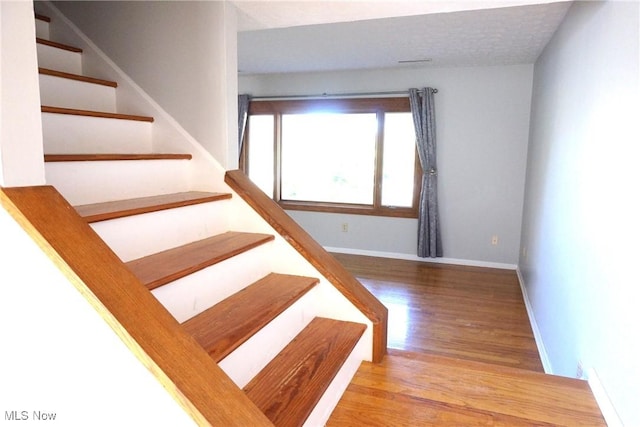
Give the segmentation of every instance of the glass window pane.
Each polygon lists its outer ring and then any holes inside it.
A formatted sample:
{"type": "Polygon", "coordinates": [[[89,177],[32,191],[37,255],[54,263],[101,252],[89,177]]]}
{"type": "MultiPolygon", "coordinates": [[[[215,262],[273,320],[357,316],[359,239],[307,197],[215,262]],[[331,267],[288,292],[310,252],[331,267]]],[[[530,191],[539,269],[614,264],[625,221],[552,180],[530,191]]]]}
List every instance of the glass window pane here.
{"type": "Polygon", "coordinates": [[[385,125],[383,152],[382,206],[409,207],[413,206],[415,159],[415,133],[411,113],[385,113],[385,125]]]}
{"type": "Polygon", "coordinates": [[[357,114],[340,114],[318,113],[316,114],[288,114],[282,116],[282,170],[281,196],[283,200],[349,203],[373,205],[373,192],[377,122],[375,113],[357,114]]]}
{"type": "Polygon", "coordinates": [[[248,123],[248,129],[250,140],[248,146],[248,176],[262,191],[270,197],[273,197],[274,175],[274,116],[270,115],[252,115],[248,123]]]}

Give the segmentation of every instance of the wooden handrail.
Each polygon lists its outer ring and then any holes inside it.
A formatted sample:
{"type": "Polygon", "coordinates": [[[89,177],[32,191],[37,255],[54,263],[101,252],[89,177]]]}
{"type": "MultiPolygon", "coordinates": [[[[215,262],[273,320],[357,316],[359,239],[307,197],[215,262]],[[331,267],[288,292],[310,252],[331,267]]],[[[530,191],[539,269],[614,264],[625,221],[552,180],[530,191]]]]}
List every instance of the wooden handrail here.
{"type": "Polygon", "coordinates": [[[273,425],[170,314],[125,266],[122,262],[56,190],[50,186],[0,188],[0,204],[23,228],[118,335],[131,351],[152,373],[191,417],[200,425],[236,425],[269,426],[273,425]]]}
{"type": "Polygon", "coordinates": [[[386,352],[387,344],[387,322],[388,312],[386,307],[372,294],[330,254],[292,219],[279,205],[261,191],[242,171],[236,170],[226,172],[225,182],[283,237],[331,283],[373,323],[373,361],[377,363],[381,361],[386,352]]]}

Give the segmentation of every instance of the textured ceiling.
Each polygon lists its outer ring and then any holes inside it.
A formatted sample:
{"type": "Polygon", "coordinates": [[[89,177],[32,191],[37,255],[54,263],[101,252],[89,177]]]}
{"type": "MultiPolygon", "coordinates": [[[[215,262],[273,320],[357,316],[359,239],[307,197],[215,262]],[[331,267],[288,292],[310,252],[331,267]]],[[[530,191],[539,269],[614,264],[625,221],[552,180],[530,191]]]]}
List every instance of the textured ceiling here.
{"type": "Polygon", "coordinates": [[[330,23],[345,22],[364,20],[451,12],[548,3],[556,2],[559,0],[231,0],[236,6],[240,13],[239,30],[244,31],[330,23]]]}
{"type": "Polygon", "coordinates": [[[542,4],[444,13],[432,13],[419,15],[289,27],[247,31],[241,31],[238,35],[238,68],[242,74],[318,71],[416,66],[416,64],[399,65],[398,61],[432,59],[419,66],[465,66],[533,63],[553,34],[570,6],[570,2],[555,2],[542,4]]]}

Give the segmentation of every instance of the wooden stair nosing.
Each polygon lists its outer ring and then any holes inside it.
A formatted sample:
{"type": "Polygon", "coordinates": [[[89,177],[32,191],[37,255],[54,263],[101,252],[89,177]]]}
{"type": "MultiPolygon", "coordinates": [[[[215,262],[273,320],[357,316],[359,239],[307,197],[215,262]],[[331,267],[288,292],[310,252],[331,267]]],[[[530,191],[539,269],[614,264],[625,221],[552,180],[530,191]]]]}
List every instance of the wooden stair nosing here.
{"type": "Polygon", "coordinates": [[[303,424],[351,352],[366,329],[366,325],[323,318],[316,318],[244,388],[248,396],[276,426],[299,426],[303,424]]]}
{"type": "Polygon", "coordinates": [[[309,291],[320,281],[316,278],[271,273],[254,283],[183,323],[183,327],[198,341],[214,360],[218,363],[309,291]]]}
{"type": "Polygon", "coordinates": [[[180,153],[160,153],[138,154],[128,154],[106,153],[104,154],[44,154],[44,162],[75,162],[98,161],[126,161],[149,160],[192,160],[192,154],[180,153]]]}
{"type": "Polygon", "coordinates": [[[254,233],[247,233],[230,231],[212,237],[167,250],[131,261],[126,263],[130,269],[147,288],[151,290],[235,256],[273,240],[273,235],[254,233]]]}
{"type": "Polygon", "coordinates": [[[39,74],[79,81],[82,82],[117,88],[118,85],[117,82],[91,77],[54,70],[46,68],[38,67],[39,74]]]}
{"type": "Polygon", "coordinates": [[[98,111],[84,110],[67,108],[50,106],[41,106],[41,113],[47,113],[73,115],[79,116],[101,118],[125,120],[147,122],[153,123],[155,118],[148,116],[133,115],[127,114],[113,113],[98,111]]]}
{"type": "Polygon", "coordinates": [[[396,392],[424,401],[437,403],[514,418],[518,423],[508,423],[499,425],[585,425],[594,426],[605,425],[588,383],[583,380],[552,375],[539,372],[476,361],[472,361],[423,352],[417,353],[398,350],[391,350],[381,365],[364,361],[350,385],[357,387],[365,385],[367,395],[384,390],[392,400],[396,392]],[[380,382],[366,384],[374,377],[380,378],[380,382]],[[403,384],[397,389],[396,384],[403,384]]]}
{"type": "Polygon", "coordinates": [[[393,349],[389,348],[387,355],[390,357],[400,357],[416,363],[435,363],[439,365],[468,370],[473,370],[492,373],[490,375],[501,376],[515,376],[534,381],[539,378],[551,386],[573,388],[580,391],[589,390],[589,386],[587,382],[581,379],[566,377],[520,368],[490,363],[482,361],[465,359],[449,355],[445,355],[429,351],[422,351],[418,352],[406,350],[393,349]]]}
{"type": "Polygon", "coordinates": [[[51,22],[51,18],[47,16],[41,14],[35,13],[35,19],[36,19],[49,23],[51,22]]]}
{"type": "Polygon", "coordinates": [[[40,44],[68,51],[76,53],[82,53],[83,51],[82,49],[77,47],[68,45],[61,43],[55,42],[48,40],[40,38],[36,38],[36,42],[40,44]]]}
{"type": "Polygon", "coordinates": [[[232,197],[230,193],[219,193],[190,191],[185,192],[154,196],[82,205],[74,207],[81,217],[90,223],[142,214],[147,213],[193,205],[229,199],[232,197]]]}

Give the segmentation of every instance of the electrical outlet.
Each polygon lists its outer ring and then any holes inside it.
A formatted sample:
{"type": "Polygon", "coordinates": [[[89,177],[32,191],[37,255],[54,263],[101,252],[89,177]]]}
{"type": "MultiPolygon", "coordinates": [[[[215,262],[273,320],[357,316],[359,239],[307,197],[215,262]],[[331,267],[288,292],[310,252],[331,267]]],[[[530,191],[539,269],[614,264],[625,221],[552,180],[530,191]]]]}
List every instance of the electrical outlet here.
{"type": "Polygon", "coordinates": [[[493,235],[491,240],[491,244],[495,246],[498,245],[499,240],[497,235],[493,235]]]}
{"type": "Polygon", "coordinates": [[[576,372],[576,378],[579,379],[583,379],[585,378],[585,374],[584,370],[583,363],[582,361],[578,361],[576,372]]]}
{"type": "Polygon", "coordinates": [[[348,227],[349,229],[348,223],[342,223],[342,224],[341,228],[342,232],[348,232],[348,227]]]}

